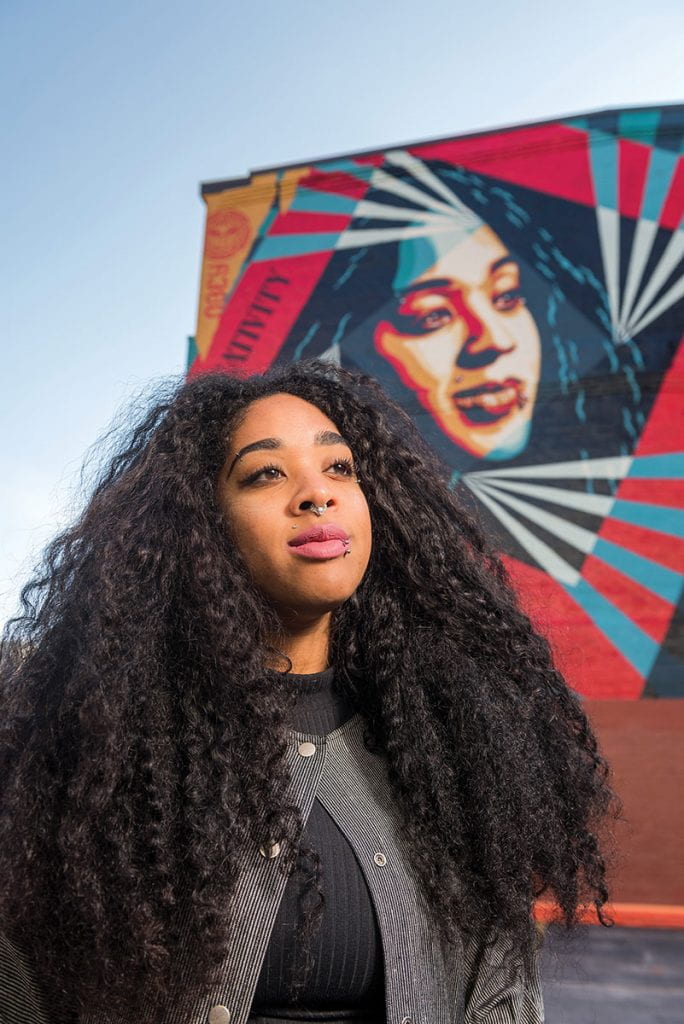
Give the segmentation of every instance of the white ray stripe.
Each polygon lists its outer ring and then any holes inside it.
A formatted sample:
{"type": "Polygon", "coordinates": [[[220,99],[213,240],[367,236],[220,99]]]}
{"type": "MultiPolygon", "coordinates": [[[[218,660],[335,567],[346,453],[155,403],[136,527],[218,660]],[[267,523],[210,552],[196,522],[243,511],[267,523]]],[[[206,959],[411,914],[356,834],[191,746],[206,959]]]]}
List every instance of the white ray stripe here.
{"type": "Polygon", "coordinates": [[[461,237],[458,226],[452,223],[443,225],[422,225],[392,228],[362,229],[349,229],[343,232],[337,240],[334,246],[335,250],[353,248],[368,245],[374,245],[414,238],[429,237],[435,234],[453,233],[461,237]]]}
{"type": "Polygon", "coordinates": [[[486,482],[491,487],[510,491],[588,513],[593,515],[604,516],[609,515],[615,500],[612,496],[589,494],[585,492],[579,492],[557,487],[549,487],[531,484],[519,483],[501,479],[486,482]]]}
{"type": "Polygon", "coordinates": [[[587,554],[592,553],[596,540],[596,534],[572,522],[529,503],[520,500],[507,493],[503,493],[491,484],[480,482],[479,487],[521,515],[545,529],[576,549],[587,554]]]}
{"type": "Polygon", "coordinates": [[[493,514],[548,575],[570,586],[575,586],[580,578],[579,573],[547,544],[533,535],[526,527],[519,523],[473,481],[464,478],[480,501],[489,508],[493,514]]]}
{"type": "Polygon", "coordinates": [[[575,479],[621,479],[627,475],[632,465],[632,456],[611,456],[605,457],[511,468],[477,471],[465,475],[464,480],[473,477],[485,479],[489,477],[510,477],[575,479]]]}
{"type": "Polygon", "coordinates": [[[678,231],[672,235],[663,253],[639,299],[627,324],[628,331],[634,329],[633,325],[639,321],[648,306],[673,272],[684,255],[684,231],[678,231]]]}
{"type": "Polygon", "coordinates": [[[317,357],[318,360],[332,363],[337,365],[341,365],[341,354],[339,342],[335,342],[327,349],[317,357]]]}
{"type": "Polygon", "coordinates": [[[423,210],[392,206],[375,202],[371,200],[361,200],[355,209],[353,214],[354,218],[363,217],[371,217],[379,219],[417,221],[424,223],[441,223],[449,222],[453,228],[454,221],[453,212],[448,215],[440,213],[433,213],[423,210]]]}
{"type": "Polygon", "coordinates": [[[632,335],[636,335],[654,320],[681,298],[684,297],[684,276],[682,276],[644,315],[631,329],[632,335]]]}
{"type": "Polygon", "coordinates": [[[620,228],[618,211],[598,206],[596,212],[600,245],[604,269],[604,274],[608,295],[611,321],[614,337],[618,337],[619,303],[619,238],[620,228]]]}
{"type": "Polygon", "coordinates": [[[396,195],[414,202],[420,207],[424,209],[442,213],[454,217],[453,207],[434,198],[417,187],[391,175],[379,167],[373,173],[371,177],[371,187],[396,195]]]}
{"type": "Polygon", "coordinates": [[[631,312],[634,301],[657,231],[657,223],[646,219],[638,220],[633,240],[620,318],[620,326],[624,329],[627,322],[631,316],[631,312]]]}
{"type": "Polygon", "coordinates": [[[415,157],[406,150],[400,150],[387,153],[385,159],[389,162],[408,170],[418,182],[421,182],[440,195],[452,206],[462,212],[466,212],[472,216],[474,214],[447,185],[439,179],[429,167],[419,159],[415,157]]]}

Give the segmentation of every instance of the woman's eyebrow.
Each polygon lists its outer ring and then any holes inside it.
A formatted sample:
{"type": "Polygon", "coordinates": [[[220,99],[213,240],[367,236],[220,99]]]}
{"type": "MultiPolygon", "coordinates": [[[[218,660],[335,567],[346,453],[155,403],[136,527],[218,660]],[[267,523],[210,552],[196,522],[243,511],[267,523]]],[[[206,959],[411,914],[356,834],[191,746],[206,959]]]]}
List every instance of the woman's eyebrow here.
{"type": "MultiPolygon", "coordinates": [[[[258,440],[250,443],[246,445],[237,452],[231,464],[227,477],[229,477],[233,469],[236,462],[245,455],[253,451],[262,450],[276,450],[282,447],[283,443],[282,439],[270,437],[258,440]]],[[[346,439],[336,432],[328,430],[324,430],[317,433],[314,438],[314,445],[330,446],[339,444],[343,444],[350,447],[346,439]]]]}
{"type": "MultiPolygon", "coordinates": [[[[450,289],[453,285],[453,281],[448,278],[435,278],[422,281],[415,282],[396,292],[397,298],[403,298],[412,293],[423,291],[450,289]]],[[[506,254],[495,261],[488,267],[488,275],[490,276],[503,266],[510,263],[518,267],[518,262],[510,254],[506,254]]]]}
{"type": "Polygon", "coordinates": [[[506,254],[506,255],[493,262],[490,266],[489,271],[491,275],[503,266],[509,263],[511,263],[518,267],[517,259],[516,261],[510,254],[506,254]]]}
{"type": "Polygon", "coordinates": [[[282,441],[277,438],[264,438],[250,443],[246,445],[237,452],[232,462],[229,470],[227,476],[230,476],[236,462],[245,455],[253,451],[262,450],[274,450],[282,447],[282,441]]]}
{"type": "Polygon", "coordinates": [[[313,442],[317,445],[330,446],[338,444],[343,444],[350,448],[348,441],[341,435],[335,431],[323,430],[316,435],[313,442]]]}
{"type": "Polygon", "coordinates": [[[409,294],[419,291],[434,290],[448,288],[454,283],[449,278],[437,278],[423,281],[419,281],[411,284],[404,288],[399,290],[396,294],[398,298],[402,298],[409,294]]]}

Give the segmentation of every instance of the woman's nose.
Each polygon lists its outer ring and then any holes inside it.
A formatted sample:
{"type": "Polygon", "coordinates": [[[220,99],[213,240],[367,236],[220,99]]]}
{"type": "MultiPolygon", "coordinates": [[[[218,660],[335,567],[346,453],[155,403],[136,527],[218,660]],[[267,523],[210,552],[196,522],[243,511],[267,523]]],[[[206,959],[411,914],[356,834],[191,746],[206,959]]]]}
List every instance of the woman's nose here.
{"type": "Polygon", "coordinates": [[[460,296],[457,301],[458,310],[465,328],[466,336],[456,360],[457,365],[465,369],[475,369],[489,365],[502,355],[511,352],[515,347],[513,341],[499,321],[499,314],[493,309],[486,312],[477,312],[460,296]]]}
{"type": "Polygon", "coordinates": [[[304,482],[297,490],[293,497],[291,510],[295,514],[301,514],[309,511],[313,508],[332,508],[335,504],[334,496],[327,481],[318,479],[304,482]]]}

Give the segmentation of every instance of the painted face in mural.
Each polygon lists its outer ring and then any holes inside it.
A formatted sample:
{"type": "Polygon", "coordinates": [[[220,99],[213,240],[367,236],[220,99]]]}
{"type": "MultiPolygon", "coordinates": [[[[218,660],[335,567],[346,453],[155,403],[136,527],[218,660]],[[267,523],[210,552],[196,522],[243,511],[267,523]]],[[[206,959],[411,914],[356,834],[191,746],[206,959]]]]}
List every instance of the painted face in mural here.
{"type": "Polygon", "coordinates": [[[442,244],[432,263],[425,268],[425,242],[419,254],[413,241],[400,245],[400,267],[395,280],[397,307],[393,316],[378,323],[374,333],[375,347],[390,361],[406,385],[414,389],[443,432],[466,451],[479,458],[510,459],[526,447],[540,376],[540,336],[520,288],[520,269],[498,236],[482,222],[449,248],[442,244]]]}

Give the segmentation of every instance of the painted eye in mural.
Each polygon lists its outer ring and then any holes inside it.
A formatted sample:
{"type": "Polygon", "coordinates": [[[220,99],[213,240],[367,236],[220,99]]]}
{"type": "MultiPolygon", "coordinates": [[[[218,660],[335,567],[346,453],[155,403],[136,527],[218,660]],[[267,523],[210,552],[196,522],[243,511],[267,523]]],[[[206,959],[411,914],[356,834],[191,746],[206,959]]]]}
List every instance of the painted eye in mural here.
{"type": "Polygon", "coordinates": [[[438,330],[452,322],[454,315],[453,309],[446,305],[442,305],[422,312],[418,310],[411,312],[399,312],[392,319],[394,327],[400,334],[417,336],[427,334],[438,330]]]}
{"type": "Polygon", "coordinates": [[[453,318],[452,312],[448,307],[444,306],[429,311],[422,316],[414,318],[414,323],[417,329],[415,333],[428,333],[439,329],[449,323],[453,318]]]}
{"type": "Polygon", "coordinates": [[[493,304],[498,311],[503,312],[510,312],[526,305],[526,300],[519,287],[508,290],[493,297],[493,304]]]}

